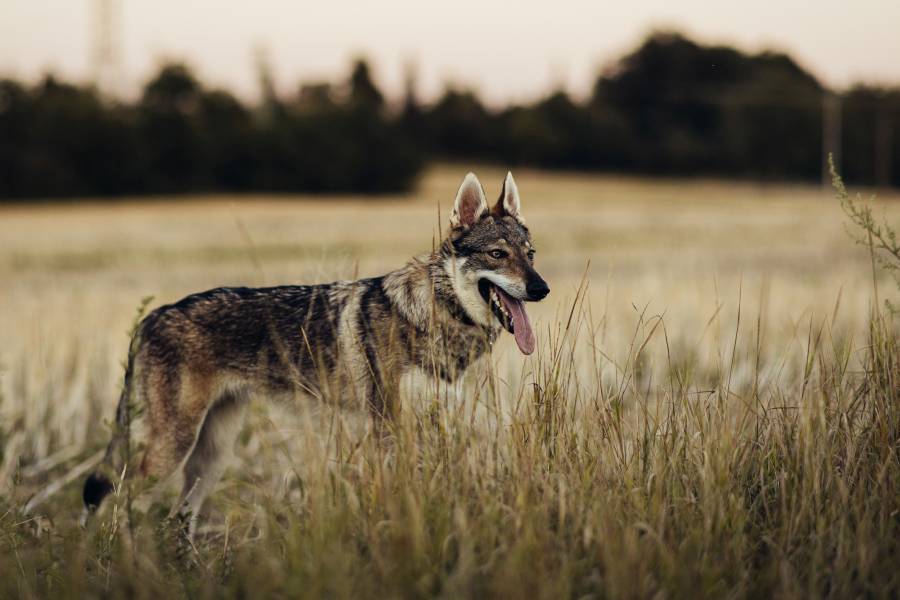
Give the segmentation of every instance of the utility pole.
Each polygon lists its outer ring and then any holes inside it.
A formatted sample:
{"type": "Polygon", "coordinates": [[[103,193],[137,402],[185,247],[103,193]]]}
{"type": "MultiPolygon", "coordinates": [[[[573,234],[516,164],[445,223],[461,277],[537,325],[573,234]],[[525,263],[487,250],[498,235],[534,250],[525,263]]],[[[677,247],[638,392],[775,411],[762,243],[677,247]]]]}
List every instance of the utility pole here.
{"type": "Polygon", "coordinates": [[[823,97],[822,122],[822,184],[827,188],[831,186],[831,178],[829,166],[829,154],[833,157],[835,168],[840,172],[841,162],[842,111],[840,95],[830,90],[825,90],[823,97]]]}
{"type": "Polygon", "coordinates": [[[875,163],[874,168],[875,178],[875,182],[878,187],[887,188],[891,186],[892,180],[892,175],[891,171],[892,161],[893,124],[891,116],[885,107],[882,106],[877,109],[877,113],[875,129],[875,146],[874,153],[875,163]]]}
{"type": "Polygon", "coordinates": [[[93,0],[93,11],[91,61],[94,82],[101,95],[107,98],[115,98],[121,91],[121,76],[119,60],[119,5],[117,0],[93,0]]]}

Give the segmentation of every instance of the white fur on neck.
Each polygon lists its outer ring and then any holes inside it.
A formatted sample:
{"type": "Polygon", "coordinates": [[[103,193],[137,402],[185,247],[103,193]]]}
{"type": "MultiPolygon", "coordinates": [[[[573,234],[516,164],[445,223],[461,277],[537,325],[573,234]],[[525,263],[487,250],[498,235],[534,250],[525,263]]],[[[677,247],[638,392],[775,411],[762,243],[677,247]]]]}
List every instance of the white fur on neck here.
{"type": "Polygon", "coordinates": [[[384,286],[386,292],[400,312],[412,322],[419,326],[426,326],[429,321],[432,304],[432,293],[431,282],[428,271],[429,255],[423,255],[415,258],[402,268],[386,275],[384,286]]]}
{"type": "Polygon", "coordinates": [[[493,314],[487,302],[485,302],[478,290],[478,281],[480,277],[475,273],[462,271],[467,259],[464,257],[447,257],[444,263],[445,270],[449,276],[454,292],[460,304],[474,323],[487,327],[499,327],[499,322],[493,314]]]}
{"type": "Polygon", "coordinates": [[[473,272],[465,272],[462,268],[468,260],[464,257],[448,257],[444,263],[444,267],[449,276],[454,291],[458,300],[471,319],[478,324],[487,327],[499,328],[503,325],[490,308],[489,303],[485,301],[478,289],[478,283],[480,279],[486,279],[501,289],[513,298],[523,300],[526,296],[525,287],[523,283],[492,271],[481,270],[473,272]]]}

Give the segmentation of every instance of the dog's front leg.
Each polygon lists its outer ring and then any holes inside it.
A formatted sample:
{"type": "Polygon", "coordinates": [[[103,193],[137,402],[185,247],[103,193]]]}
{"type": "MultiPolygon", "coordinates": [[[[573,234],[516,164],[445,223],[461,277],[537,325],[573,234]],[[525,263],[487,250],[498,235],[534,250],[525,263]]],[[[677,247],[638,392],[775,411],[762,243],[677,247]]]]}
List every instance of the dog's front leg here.
{"type": "Polygon", "coordinates": [[[383,440],[390,436],[392,427],[397,421],[399,410],[399,382],[393,379],[373,378],[367,392],[367,402],[372,420],[374,430],[378,437],[383,440]]]}

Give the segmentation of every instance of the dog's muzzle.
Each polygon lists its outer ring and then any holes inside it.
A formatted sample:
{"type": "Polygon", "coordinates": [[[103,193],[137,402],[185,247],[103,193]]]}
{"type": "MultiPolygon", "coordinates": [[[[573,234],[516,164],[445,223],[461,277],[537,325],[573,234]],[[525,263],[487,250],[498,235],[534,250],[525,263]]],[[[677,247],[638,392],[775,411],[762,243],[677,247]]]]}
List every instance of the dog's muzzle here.
{"type": "Polygon", "coordinates": [[[536,276],[529,280],[526,286],[526,291],[528,296],[528,300],[533,301],[540,301],[548,295],[550,290],[548,285],[541,277],[536,275],[536,276]]]}

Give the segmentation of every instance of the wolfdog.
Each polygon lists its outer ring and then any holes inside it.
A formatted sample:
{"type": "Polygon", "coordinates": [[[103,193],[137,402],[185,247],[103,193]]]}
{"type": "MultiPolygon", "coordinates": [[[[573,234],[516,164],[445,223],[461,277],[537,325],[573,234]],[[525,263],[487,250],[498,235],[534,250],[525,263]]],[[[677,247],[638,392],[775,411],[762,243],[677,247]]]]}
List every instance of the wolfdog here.
{"type": "Polygon", "coordinates": [[[367,406],[377,424],[395,414],[400,377],[413,369],[452,383],[472,364],[489,353],[502,328],[513,334],[519,349],[527,356],[535,350],[535,336],[523,302],[543,300],[550,288],[533,266],[535,250],[522,214],[520,197],[511,173],[506,176],[498,202],[489,208],[479,179],[469,172],[459,188],[450,216],[450,229],[437,250],[414,259],[402,267],[381,277],[316,285],[289,285],[265,288],[226,287],[190,295],[176,303],[158,308],[142,319],[132,339],[113,436],[101,465],[87,478],[82,494],[87,516],[96,510],[113,488],[112,479],[130,460],[131,405],[142,408],[145,432],[142,453],[126,471],[161,480],[181,469],[184,477],[180,499],[172,511],[186,522],[191,533],[202,504],[220,477],[239,430],[245,405],[252,396],[271,398],[305,395],[324,400],[355,401],[367,406]]]}

